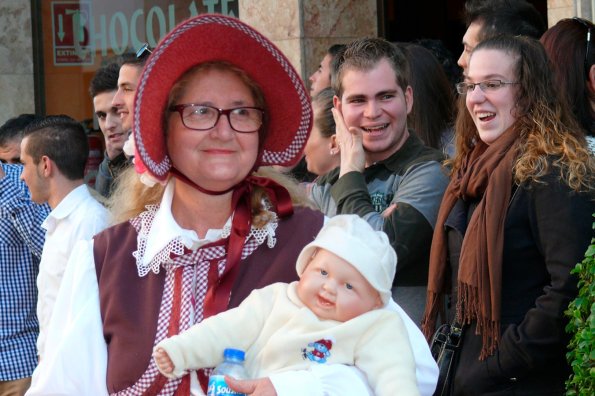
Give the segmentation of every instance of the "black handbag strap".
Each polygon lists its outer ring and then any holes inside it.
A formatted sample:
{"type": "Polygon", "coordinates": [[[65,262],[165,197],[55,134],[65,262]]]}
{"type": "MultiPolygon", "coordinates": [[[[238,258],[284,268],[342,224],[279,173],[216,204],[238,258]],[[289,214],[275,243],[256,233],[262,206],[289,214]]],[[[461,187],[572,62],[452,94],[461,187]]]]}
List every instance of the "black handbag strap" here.
{"type": "Polygon", "coordinates": [[[437,363],[439,370],[439,376],[434,396],[445,396],[450,395],[458,353],[461,344],[462,336],[462,328],[456,320],[451,324],[444,324],[438,328],[432,339],[431,350],[433,356],[437,363]]]}

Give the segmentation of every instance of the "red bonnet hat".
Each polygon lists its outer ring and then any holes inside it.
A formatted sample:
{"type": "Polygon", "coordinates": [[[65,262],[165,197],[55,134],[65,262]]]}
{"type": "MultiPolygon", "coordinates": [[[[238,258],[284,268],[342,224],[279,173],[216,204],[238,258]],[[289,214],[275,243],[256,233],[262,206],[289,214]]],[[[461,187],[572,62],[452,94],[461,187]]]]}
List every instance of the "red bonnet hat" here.
{"type": "Polygon", "coordinates": [[[226,61],[244,70],[262,89],[267,106],[269,123],[264,144],[256,165],[291,165],[300,158],[312,124],[312,111],[308,94],[300,77],[280,50],[265,37],[251,27],[234,18],[216,14],[203,14],[181,23],[160,42],[149,58],[142,73],[135,100],[133,131],[139,158],[152,176],[161,181],[167,180],[171,165],[166,146],[164,116],[170,92],[176,81],[193,66],[210,61],[226,61]]]}

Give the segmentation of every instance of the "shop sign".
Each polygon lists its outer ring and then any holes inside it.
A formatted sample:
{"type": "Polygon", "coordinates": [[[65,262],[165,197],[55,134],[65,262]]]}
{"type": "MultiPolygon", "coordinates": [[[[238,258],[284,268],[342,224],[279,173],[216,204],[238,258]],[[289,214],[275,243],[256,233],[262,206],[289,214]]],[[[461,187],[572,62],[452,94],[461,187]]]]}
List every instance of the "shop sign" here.
{"type": "Polygon", "coordinates": [[[111,53],[118,55],[128,51],[133,52],[146,42],[152,47],[179,23],[188,18],[203,13],[218,13],[238,17],[238,0],[224,0],[172,1],[168,4],[153,5],[153,1],[145,0],[139,8],[137,2],[128,2],[124,0],[110,1],[52,1],[53,53],[55,66],[93,65],[95,56],[106,56],[111,53]],[[131,9],[123,5],[132,5],[131,9]]]}

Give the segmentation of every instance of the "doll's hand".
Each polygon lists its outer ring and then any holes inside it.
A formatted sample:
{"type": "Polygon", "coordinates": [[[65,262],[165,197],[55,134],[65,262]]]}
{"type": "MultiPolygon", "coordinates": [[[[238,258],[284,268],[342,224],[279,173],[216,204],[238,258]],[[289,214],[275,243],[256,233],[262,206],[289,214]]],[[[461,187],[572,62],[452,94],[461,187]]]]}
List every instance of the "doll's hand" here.
{"type": "Polygon", "coordinates": [[[174,369],[174,365],[172,361],[166,351],[162,348],[158,348],[153,352],[153,356],[159,370],[166,374],[171,374],[174,369]]]}

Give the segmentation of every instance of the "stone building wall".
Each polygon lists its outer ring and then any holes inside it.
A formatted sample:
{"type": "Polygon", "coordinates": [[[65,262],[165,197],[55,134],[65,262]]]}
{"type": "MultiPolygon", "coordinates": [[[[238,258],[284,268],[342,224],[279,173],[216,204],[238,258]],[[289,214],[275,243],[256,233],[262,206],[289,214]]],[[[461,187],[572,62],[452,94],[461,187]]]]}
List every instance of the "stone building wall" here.
{"type": "Polygon", "coordinates": [[[0,5],[0,124],[20,113],[35,113],[33,66],[33,58],[31,24],[31,15],[30,2],[26,0],[1,0],[0,5]]]}

